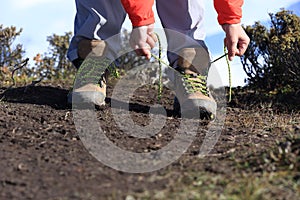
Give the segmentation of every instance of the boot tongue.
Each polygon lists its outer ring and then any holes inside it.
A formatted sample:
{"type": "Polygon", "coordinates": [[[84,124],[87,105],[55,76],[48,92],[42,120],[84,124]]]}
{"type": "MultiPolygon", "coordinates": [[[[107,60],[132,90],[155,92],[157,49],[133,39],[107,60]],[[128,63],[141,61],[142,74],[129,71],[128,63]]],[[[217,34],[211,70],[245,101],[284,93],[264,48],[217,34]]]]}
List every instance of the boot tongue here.
{"type": "Polygon", "coordinates": [[[198,76],[196,75],[198,74],[193,71],[189,69],[185,69],[183,70],[184,74],[195,76],[198,76]]]}

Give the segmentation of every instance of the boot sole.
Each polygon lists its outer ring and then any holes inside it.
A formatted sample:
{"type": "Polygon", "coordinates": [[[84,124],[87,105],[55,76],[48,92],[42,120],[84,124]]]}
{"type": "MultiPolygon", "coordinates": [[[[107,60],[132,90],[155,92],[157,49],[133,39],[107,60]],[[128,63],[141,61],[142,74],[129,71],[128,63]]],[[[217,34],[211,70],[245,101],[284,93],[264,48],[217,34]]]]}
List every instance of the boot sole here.
{"type": "Polygon", "coordinates": [[[99,106],[105,105],[105,95],[102,94],[104,93],[91,91],[87,91],[85,92],[73,92],[68,95],[68,103],[71,104],[81,104],[92,103],[99,106]]]}
{"type": "Polygon", "coordinates": [[[182,105],[181,106],[179,100],[175,96],[173,107],[174,115],[178,117],[195,118],[203,119],[212,120],[215,118],[216,114],[217,105],[215,101],[211,101],[199,99],[192,99],[187,101],[182,105]]]}

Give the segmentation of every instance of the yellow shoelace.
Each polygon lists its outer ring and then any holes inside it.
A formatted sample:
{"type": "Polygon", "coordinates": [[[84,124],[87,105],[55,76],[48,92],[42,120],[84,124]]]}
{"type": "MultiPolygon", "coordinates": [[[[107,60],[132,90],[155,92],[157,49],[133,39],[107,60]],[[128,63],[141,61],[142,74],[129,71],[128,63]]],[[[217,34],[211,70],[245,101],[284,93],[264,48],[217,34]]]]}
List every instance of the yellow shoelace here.
{"type": "MultiPolygon", "coordinates": [[[[158,40],[159,50],[158,56],[154,55],[156,54],[151,53],[151,56],[157,60],[159,64],[159,74],[158,93],[158,101],[160,101],[162,96],[162,88],[163,84],[162,77],[162,64],[163,64],[168,67],[172,67],[171,66],[162,60],[162,48],[160,39],[159,34],[155,33],[157,37],[158,40]]],[[[199,88],[199,89],[203,94],[208,95],[208,90],[206,84],[206,78],[208,77],[199,75],[195,78],[199,79],[199,81],[195,81],[196,79],[192,81],[191,82],[190,76],[192,75],[187,75],[187,74],[183,76],[187,82],[191,85],[190,92],[194,92],[196,88],[195,87],[199,88]]],[[[231,102],[232,96],[232,85],[231,72],[231,68],[230,63],[228,57],[228,53],[226,52],[226,48],[224,45],[224,54],[216,59],[210,62],[210,64],[211,64],[219,60],[224,57],[226,58],[227,65],[228,69],[229,79],[229,97],[228,101],[231,102]]]]}

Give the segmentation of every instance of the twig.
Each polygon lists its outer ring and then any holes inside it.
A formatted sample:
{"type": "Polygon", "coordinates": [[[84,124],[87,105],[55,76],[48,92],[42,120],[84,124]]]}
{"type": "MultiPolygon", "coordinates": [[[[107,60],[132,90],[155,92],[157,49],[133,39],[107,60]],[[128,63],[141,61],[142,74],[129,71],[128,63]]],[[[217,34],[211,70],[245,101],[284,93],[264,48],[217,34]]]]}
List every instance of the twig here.
{"type": "Polygon", "coordinates": [[[39,83],[45,78],[48,76],[48,71],[44,76],[43,74],[39,80],[36,80],[32,81],[32,83],[26,87],[34,86],[39,83]]]}
{"type": "Polygon", "coordinates": [[[26,93],[29,87],[33,87],[34,86],[42,81],[43,81],[44,78],[47,77],[49,72],[45,72],[47,73],[43,75],[42,74],[39,80],[35,80],[30,83],[32,84],[27,85],[24,90],[24,93],[26,93]]]}
{"type": "Polygon", "coordinates": [[[12,85],[11,85],[0,94],[2,96],[0,100],[0,102],[4,100],[5,99],[5,95],[3,95],[3,94],[14,86],[15,86],[15,82],[14,75],[16,71],[22,68],[28,64],[29,58],[26,58],[25,60],[20,63],[16,64],[14,67],[14,69],[11,74],[12,85]],[[20,65],[19,66],[19,67],[16,66],[20,65]]]}
{"type": "Polygon", "coordinates": [[[12,85],[7,89],[14,87],[12,86],[15,86],[16,83],[15,82],[14,75],[16,71],[22,68],[28,64],[29,58],[26,58],[25,60],[20,63],[17,64],[13,67],[15,68],[12,72],[11,77],[12,83],[13,81],[12,85]],[[19,67],[15,67],[17,66],[19,65],[19,67]]]}

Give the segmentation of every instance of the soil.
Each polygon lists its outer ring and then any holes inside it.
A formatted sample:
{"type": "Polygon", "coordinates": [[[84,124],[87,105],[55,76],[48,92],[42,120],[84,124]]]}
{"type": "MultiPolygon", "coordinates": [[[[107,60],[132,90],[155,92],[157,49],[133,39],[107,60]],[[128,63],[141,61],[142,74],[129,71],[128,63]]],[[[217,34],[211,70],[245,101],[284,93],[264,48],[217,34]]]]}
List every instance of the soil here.
{"type": "MultiPolygon", "coordinates": [[[[236,89],[234,94],[232,103],[228,104],[226,119],[219,140],[208,156],[201,159],[198,155],[203,138],[203,131],[199,130],[195,139],[186,152],[177,160],[170,165],[157,171],[137,174],[118,171],[103,164],[90,154],[83,144],[76,130],[72,116],[72,108],[67,103],[68,86],[52,83],[27,87],[1,88],[0,117],[0,199],[6,200],[17,199],[73,199],[204,199],[191,192],[197,192],[209,196],[205,191],[211,192],[211,199],[227,199],[228,195],[237,195],[239,191],[232,190],[229,186],[238,186],[243,194],[240,183],[247,185],[248,181],[261,178],[272,173],[283,172],[291,177],[292,183],[286,183],[283,188],[281,178],[275,179],[274,183],[267,182],[270,189],[262,193],[262,197],[269,197],[273,199],[298,199],[300,192],[300,173],[298,167],[300,143],[297,139],[291,139],[289,144],[287,138],[299,134],[299,97],[293,97],[294,108],[272,101],[260,103],[254,93],[248,92],[246,95],[243,89],[236,89]],[[278,150],[282,145],[289,146],[284,151],[289,148],[291,153],[283,158],[278,150]]],[[[109,139],[121,148],[137,152],[146,152],[158,150],[172,140],[177,129],[180,118],[173,116],[173,94],[164,88],[162,103],[168,112],[167,126],[156,135],[148,139],[137,139],[119,131],[111,113],[111,101],[108,97],[106,105],[97,109],[97,115],[102,127],[109,139]]],[[[149,105],[154,104],[157,98],[155,88],[145,87],[139,89],[131,100],[130,109],[131,117],[137,124],[144,125],[149,124],[149,105]]],[[[200,126],[205,130],[209,122],[200,119],[200,126]]],[[[111,92],[112,88],[107,89],[111,92]]]]}

